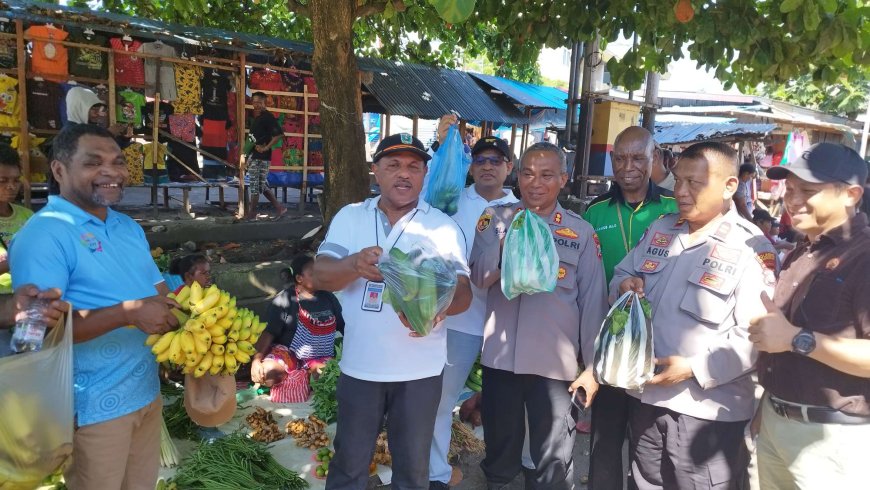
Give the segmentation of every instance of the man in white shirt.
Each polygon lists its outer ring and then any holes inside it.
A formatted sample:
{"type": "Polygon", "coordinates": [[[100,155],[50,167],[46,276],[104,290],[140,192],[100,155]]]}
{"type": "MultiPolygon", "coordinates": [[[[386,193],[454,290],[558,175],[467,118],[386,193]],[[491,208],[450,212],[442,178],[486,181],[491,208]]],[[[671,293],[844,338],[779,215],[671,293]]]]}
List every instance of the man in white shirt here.
{"type": "Polygon", "coordinates": [[[333,219],[326,237],[319,249],[313,272],[317,289],[339,292],[346,325],[340,377],[337,388],[339,417],[335,442],[336,456],[331,462],[326,489],[365,489],[369,475],[369,467],[378,434],[386,416],[393,462],[393,487],[403,489],[426,489],[428,485],[428,455],[437,408],[441,393],[442,375],[447,358],[446,329],[439,325],[427,336],[421,337],[409,333],[407,322],[382,300],[385,287],[377,263],[394,247],[406,252],[423,244],[455,266],[458,278],[453,301],[442,315],[454,315],[467,311],[472,299],[466,255],[466,241],[460,229],[451,218],[429,205],[419,197],[430,157],[419,140],[406,133],[386,137],[378,146],[372,169],[381,190],[381,196],[343,207],[333,219]]]}
{"type": "MultiPolygon", "coordinates": [[[[447,318],[443,324],[447,329],[447,363],[445,367],[441,396],[430,453],[429,468],[430,490],[447,489],[451,478],[452,470],[447,457],[450,443],[453,411],[474,363],[481,351],[486,310],[486,293],[472,285],[473,300],[467,312],[447,318]]],[[[488,136],[479,139],[471,150],[472,160],[469,172],[475,182],[460,194],[457,213],[452,216],[465,235],[466,251],[470,253],[478,223],[486,207],[519,202],[511,191],[505,191],[504,184],[513,167],[508,142],[496,137],[488,136]]],[[[439,126],[439,140],[443,140],[450,125],[457,123],[455,115],[442,116],[439,126]]]]}

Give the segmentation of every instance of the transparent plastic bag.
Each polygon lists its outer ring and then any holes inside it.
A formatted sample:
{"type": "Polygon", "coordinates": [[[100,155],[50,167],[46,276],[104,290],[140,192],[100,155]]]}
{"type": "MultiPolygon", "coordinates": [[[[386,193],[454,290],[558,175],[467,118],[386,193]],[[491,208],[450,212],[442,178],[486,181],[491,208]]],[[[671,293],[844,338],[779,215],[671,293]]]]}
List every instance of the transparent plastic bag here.
{"type": "Polygon", "coordinates": [[[66,466],[71,461],[74,417],[73,397],[72,326],[71,315],[66,315],[46,336],[41,350],[8,356],[0,359],[0,489],[5,490],[15,489],[30,490],[37,487],[47,477],[66,466]]]}
{"type": "Polygon", "coordinates": [[[455,267],[442,257],[435,253],[431,247],[423,244],[416,244],[406,253],[394,247],[386,254],[382,255],[378,267],[383,276],[386,287],[384,301],[392,305],[395,311],[404,315],[416,333],[424,336],[429,334],[433,328],[436,316],[447,308],[453,300],[457,282],[455,267]]]}
{"type": "Polygon", "coordinates": [[[457,213],[460,194],[464,189],[469,167],[471,160],[470,154],[466,153],[464,144],[458,130],[455,126],[450,126],[444,143],[440,145],[429,163],[429,178],[425,201],[434,207],[451,216],[457,213]]]}
{"type": "Polygon", "coordinates": [[[608,312],[596,339],[593,371],[595,378],[599,383],[629,389],[642,390],[644,384],[655,375],[652,321],[648,303],[632,291],[628,291],[617,300],[608,312]]]}
{"type": "Polygon", "coordinates": [[[501,287],[506,298],[510,300],[522,294],[532,294],[542,292],[554,292],[557,283],[559,259],[549,226],[545,221],[536,214],[528,210],[523,210],[515,216],[507,231],[502,252],[501,287]]]}

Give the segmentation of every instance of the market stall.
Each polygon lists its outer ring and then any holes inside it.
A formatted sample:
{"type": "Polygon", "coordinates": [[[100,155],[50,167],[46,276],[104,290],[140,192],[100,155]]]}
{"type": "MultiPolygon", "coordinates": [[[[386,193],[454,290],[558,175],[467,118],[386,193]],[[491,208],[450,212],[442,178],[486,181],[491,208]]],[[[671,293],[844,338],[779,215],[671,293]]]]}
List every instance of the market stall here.
{"type": "MultiPolygon", "coordinates": [[[[66,100],[75,87],[87,88],[105,103],[110,127],[120,128],[122,145],[130,166],[131,184],[151,186],[153,205],[158,203],[158,189],[163,188],[165,204],[171,189],[189,190],[193,186],[217,187],[238,186],[242,197],[244,188],[244,146],[248,136],[249,94],[261,90],[269,95],[268,107],[284,125],[284,138],[273,149],[270,186],[301,188],[299,207],[303,208],[308,186],[322,184],[324,167],[317,90],[309,65],[310,45],[265,37],[175,25],[84,9],[16,0],[0,12],[0,93],[0,134],[22,154],[23,175],[32,186],[25,186],[25,202],[30,204],[31,190],[44,192],[49,160],[34,155],[33,138],[53,138],[69,121],[66,100]]],[[[189,209],[189,200],[184,192],[184,206],[189,209]]]]}

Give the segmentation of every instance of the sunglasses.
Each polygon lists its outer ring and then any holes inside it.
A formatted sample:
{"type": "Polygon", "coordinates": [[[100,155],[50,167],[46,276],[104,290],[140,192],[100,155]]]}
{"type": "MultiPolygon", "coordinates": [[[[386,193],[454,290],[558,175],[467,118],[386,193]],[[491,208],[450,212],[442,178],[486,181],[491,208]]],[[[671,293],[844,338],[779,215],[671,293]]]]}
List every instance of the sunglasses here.
{"type": "Polygon", "coordinates": [[[476,165],[482,165],[489,164],[493,166],[498,166],[505,163],[505,159],[496,157],[487,157],[479,156],[473,158],[472,163],[476,165]]]}

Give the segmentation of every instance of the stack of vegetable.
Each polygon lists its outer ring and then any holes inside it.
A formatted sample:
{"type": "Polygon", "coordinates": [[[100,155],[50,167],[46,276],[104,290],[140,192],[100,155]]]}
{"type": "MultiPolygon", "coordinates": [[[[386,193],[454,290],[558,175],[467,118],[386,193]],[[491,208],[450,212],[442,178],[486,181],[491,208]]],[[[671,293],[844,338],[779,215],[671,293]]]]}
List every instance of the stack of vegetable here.
{"type": "Polygon", "coordinates": [[[254,411],[246,417],[246,421],[253,430],[251,438],[259,442],[270,443],[284,438],[285,434],[281,431],[276,422],[271,411],[267,411],[261,407],[256,407],[254,411]]]}
{"type": "Polygon", "coordinates": [[[531,294],[554,291],[559,276],[559,258],[549,225],[535,213],[527,209],[518,213],[514,218],[506,234],[502,253],[501,284],[502,292],[509,301],[522,294],[531,294]]]}
{"type": "Polygon", "coordinates": [[[479,355],[473,366],[466,381],[465,386],[469,389],[475,392],[480,392],[482,389],[482,366],[480,363],[480,358],[479,355]]]}
{"type": "Polygon", "coordinates": [[[316,459],[320,464],[316,467],[315,472],[316,476],[320,478],[324,478],[328,476],[329,464],[334,456],[334,452],[327,447],[323,447],[318,450],[316,454],[316,459]]]}
{"type": "Polygon", "coordinates": [[[201,443],[193,453],[185,459],[179,467],[169,486],[178,490],[199,489],[294,490],[306,488],[309,484],[296,473],[281,466],[268,451],[265,445],[248,438],[242,434],[236,433],[212,441],[201,443]]]}
{"type": "Polygon", "coordinates": [[[328,424],[313,414],[306,419],[295,419],[287,423],[285,427],[287,433],[291,435],[296,441],[297,446],[311,449],[327,447],[330,441],[328,436],[325,431],[328,424]]]}
{"type": "Polygon", "coordinates": [[[436,316],[447,308],[453,299],[457,281],[455,268],[451,268],[445,260],[436,254],[428,253],[421,247],[415,247],[407,254],[394,246],[378,266],[386,284],[385,301],[389,302],[397,313],[403,314],[415,332],[424,336],[432,330],[436,316]]]}
{"type": "Polygon", "coordinates": [[[248,363],[255,352],[254,345],[266,326],[253,311],[236,307],[236,299],[213,285],[205,290],[195,281],[189,286],[182,288],[177,295],[168,295],[181,305],[182,309],[172,309],[173,314],[178,318],[180,327],[167,333],[150,335],[146,341],[157,358],[157,362],[168,362],[185,373],[200,377],[208,373],[215,375],[234,375],[242,364],[248,363]]]}
{"type": "Polygon", "coordinates": [[[614,303],[603,323],[595,343],[595,351],[593,372],[597,382],[628,389],[642,389],[645,383],[654,376],[654,356],[651,306],[645,298],[641,298],[634,292],[628,291],[614,303]]]}
{"type": "Polygon", "coordinates": [[[317,375],[312,375],[310,382],[310,387],[312,391],[311,403],[314,410],[314,414],[320,419],[328,423],[332,423],[337,420],[338,404],[336,397],[337,382],[341,372],[339,365],[342,351],[342,342],[343,338],[340,337],[335,339],[335,357],[327,362],[317,375]]]}

